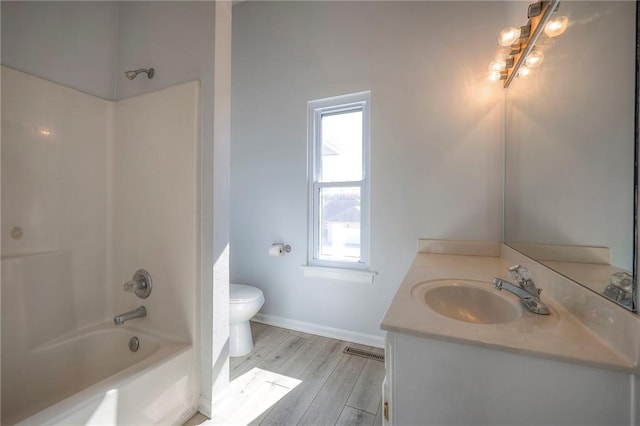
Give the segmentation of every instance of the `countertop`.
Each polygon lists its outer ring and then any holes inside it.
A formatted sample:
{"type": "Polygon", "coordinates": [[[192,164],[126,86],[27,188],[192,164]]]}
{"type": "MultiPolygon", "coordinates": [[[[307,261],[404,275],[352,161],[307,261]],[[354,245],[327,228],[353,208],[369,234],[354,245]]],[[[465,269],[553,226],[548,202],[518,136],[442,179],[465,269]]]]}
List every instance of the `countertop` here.
{"type": "MultiPolygon", "coordinates": [[[[489,291],[497,291],[491,283],[494,277],[509,279],[507,272],[511,263],[500,257],[418,253],[387,311],[381,324],[384,330],[474,345],[499,350],[638,374],[638,368],[633,362],[601,340],[569,311],[543,291],[541,297],[551,310],[551,316],[535,315],[523,308],[522,316],[516,320],[499,324],[475,324],[451,319],[432,310],[423,299],[412,297],[412,291],[417,285],[426,281],[441,279],[451,279],[485,281],[489,291]]],[[[515,295],[502,291],[501,295],[519,301],[515,295]]],[[[538,287],[544,289],[544,284],[538,287]]]]}

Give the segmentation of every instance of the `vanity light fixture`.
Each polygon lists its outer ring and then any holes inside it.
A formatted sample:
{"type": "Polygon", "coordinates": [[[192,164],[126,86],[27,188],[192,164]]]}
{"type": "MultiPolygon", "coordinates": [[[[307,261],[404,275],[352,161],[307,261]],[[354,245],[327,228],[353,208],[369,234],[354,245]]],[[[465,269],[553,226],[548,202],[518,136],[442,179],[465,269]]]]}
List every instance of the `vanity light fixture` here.
{"type": "Polygon", "coordinates": [[[534,68],[539,67],[545,57],[541,49],[535,49],[536,42],[543,31],[550,37],[561,35],[566,29],[568,25],[568,17],[554,15],[558,8],[560,0],[541,0],[528,6],[528,21],[526,25],[519,27],[507,27],[498,34],[498,45],[508,48],[508,56],[505,58],[500,55],[490,63],[488,78],[492,82],[504,80],[504,89],[509,87],[515,77],[526,78],[530,76],[534,68]]]}

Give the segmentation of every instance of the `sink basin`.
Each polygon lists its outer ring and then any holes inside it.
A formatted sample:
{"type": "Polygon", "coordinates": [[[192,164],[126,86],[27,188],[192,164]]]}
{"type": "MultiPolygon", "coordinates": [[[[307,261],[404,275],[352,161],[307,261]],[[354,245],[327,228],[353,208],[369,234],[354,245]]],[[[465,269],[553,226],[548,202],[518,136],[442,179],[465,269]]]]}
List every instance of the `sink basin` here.
{"type": "Polygon", "coordinates": [[[510,322],[522,316],[522,309],[518,302],[507,299],[493,289],[492,284],[478,281],[464,280],[439,280],[441,281],[430,282],[424,292],[420,292],[428,306],[439,314],[460,321],[479,324],[496,324],[510,322]]]}

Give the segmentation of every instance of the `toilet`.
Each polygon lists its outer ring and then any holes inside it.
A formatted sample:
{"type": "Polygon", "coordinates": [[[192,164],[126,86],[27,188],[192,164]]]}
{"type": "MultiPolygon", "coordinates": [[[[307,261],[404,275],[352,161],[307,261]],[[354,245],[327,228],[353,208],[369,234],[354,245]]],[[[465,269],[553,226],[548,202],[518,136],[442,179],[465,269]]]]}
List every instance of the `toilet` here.
{"type": "Polygon", "coordinates": [[[229,354],[232,358],[247,355],[253,348],[253,340],[249,320],[258,313],[265,301],[263,293],[260,289],[248,285],[234,284],[230,284],[230,288],[229,299],[230,303],[229,312],[229,354]]]}

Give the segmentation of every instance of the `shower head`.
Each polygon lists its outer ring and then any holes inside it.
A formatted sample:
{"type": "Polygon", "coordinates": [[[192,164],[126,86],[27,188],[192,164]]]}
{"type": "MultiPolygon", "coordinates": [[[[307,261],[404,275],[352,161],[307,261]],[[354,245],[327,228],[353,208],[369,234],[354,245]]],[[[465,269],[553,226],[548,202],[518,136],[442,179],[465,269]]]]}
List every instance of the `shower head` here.
{"type": "Polygon", "coordinates": [[[131,70],[125,71],[125,73],[126,77],[130,80],[132,80],[136,78],[138,74],[142,73],[146,73],[149,79],[153,78],[155,72],[154,68],[144,69],[145,68],[141,68],[136,70],[131,70]]]}

